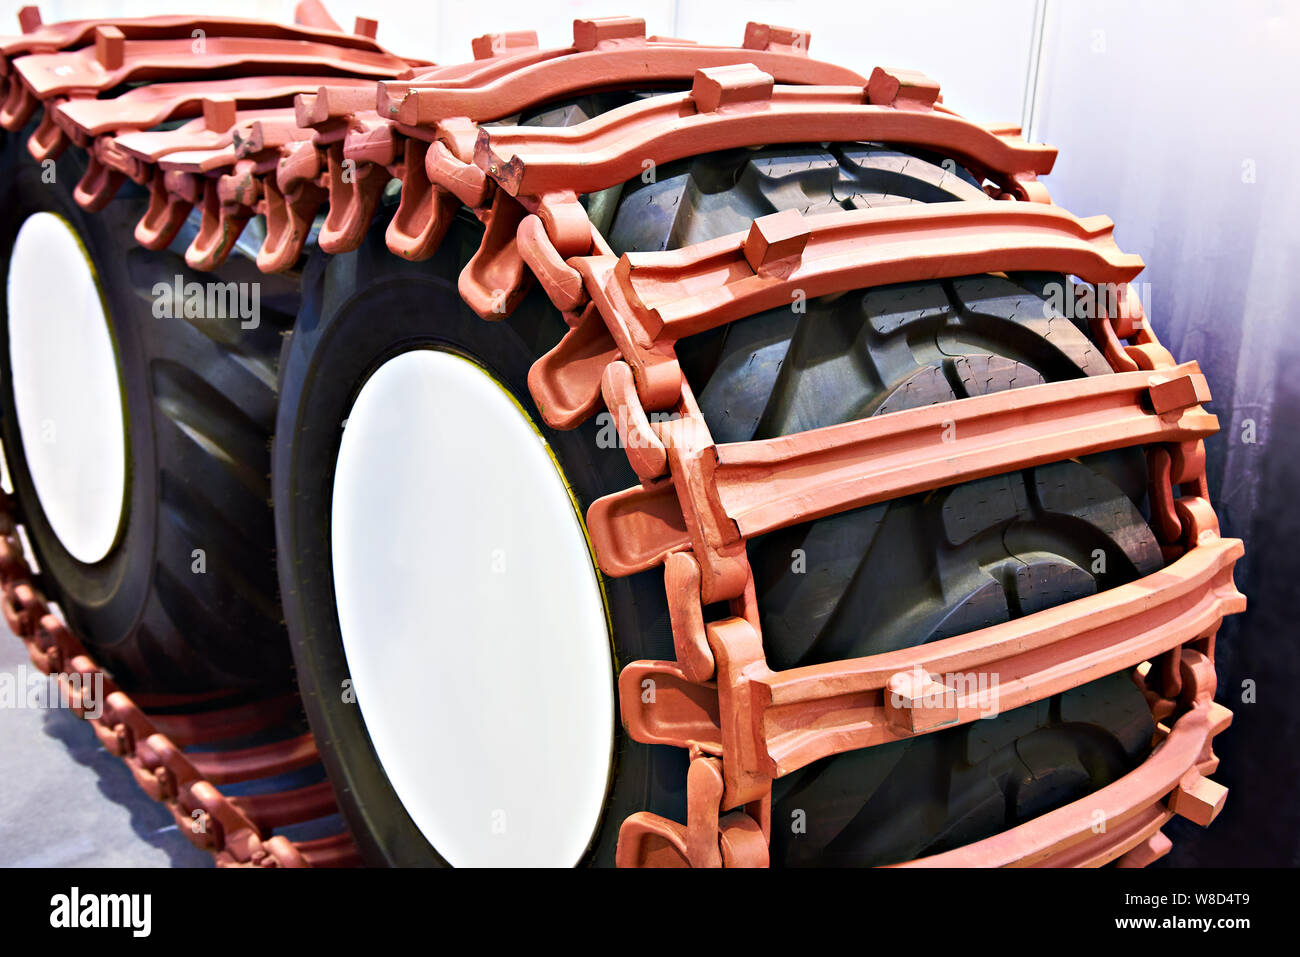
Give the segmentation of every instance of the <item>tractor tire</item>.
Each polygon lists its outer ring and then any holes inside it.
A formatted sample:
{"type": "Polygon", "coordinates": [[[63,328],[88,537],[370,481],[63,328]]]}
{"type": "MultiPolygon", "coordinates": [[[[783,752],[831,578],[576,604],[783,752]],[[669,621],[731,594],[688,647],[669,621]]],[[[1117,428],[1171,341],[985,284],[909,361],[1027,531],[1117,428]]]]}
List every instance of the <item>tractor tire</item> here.
{"type": "MultiPolygon", "coordinates": [[[[443,621],[412,623],[404,643],[389,639],[402,625],[386,611],[406,600],[383,584],[411,578],[409,566],[426,561],[432,572],[419,585],[450,607],[492,614],[510,592],[439,592],[447,562],[429,557],[436,549],[456,549],[465,562],[479,561],[479,543],[451,538],[412,546],[400,524],[370,533],[356,555],[339,554],[337,489],[351,422],[385,365],[420,350],[462,356],[497,383],[544,444],[581,517],[596,498],[637,484],[621,450],[599,448],[597,418],[567,433],[545,427],[526,386],[528,370],[568,329],[562,317],[536,288],[503,320],[485,324],[456,296],[456,276],[478,244],[478,223],[464,215],[428,263],[402,263],[383,249],[381,222],[353,254],[314,260],[305,275],[303,309],[281,359],[281,402],[272,467],[282,592],[305,706],[345,818],[370,864],[529,863],[529,834],[502,829],[482,857],[444,852],[428,807],[409,807],[418,781],[427,793],[460,788],[492,761],[479,751],[453,761],[455,733],[437,757],[417,753],[418,738],[395,739],[383,701],[418,693],[428,675],[406,673],[424,630],[439,635],[443,621]],[[343,635],[342,617],[372,636],[373,649],[343,635]],[[354,683],[354,658],[372,679],[354,683]]],[[[1141,452],[1123,451],[1049,465],[870,506],[779,531],[750,541],[766,655],[776,669],[910,647],[1027,614],[1122,584],[1161,567],[1161,552],[1144,516],[1146,475],[1141,452]]],[[[1050,307],[1052,275],[996,275],[872,288],[763,313],[678,343],[680,362],[717,443],[766,438],[946,400],[1112,371],[1086,330],[1050,307]]],[[[773,865],[881,865],[976,840],[1088,794],[1135,767],[1150,750],[1154,727],[1142,693],[1124,673],[972,725],[826,759],[775,783],[772,846],[773,865]]],[[[685,160],[584,201],[605,220],[614,252],[669,249],[748,228],[757,216],[793,207],[803,212],[984,197],[973,177],[943,157],[904,153],[874,144],[746,149],[685,160]]],[[[685,820],[685,752],[633,742],[615,726],[605,795],[588,822],[590,839],[560,863],[611,864],[619,825],[632,809],[685,820]]],[[[674,657],[661,576],[652,572],[623,579],[601,579],[613,649],[607,683],[631,659],[674,657]]],[[[440,721],[469,727],[488,719],[459,683],[485,687],[500,669],[533,667],[539,687],[561,690],[517,702],[515,734],[530,734],[543,702],[580,691],[547,669],[558,640],[539,614],[535,658],[513,638],[483,651],[493,664],[473,674],[441,675],[439,687],[458,702],[440,721]]],[[[514,485],[490,479],[455,503],[441,502],[433,486],[413,478],[401,491],[472,540],[505,500],[537,484],[521,473],[514,485]]],[[[468,402],[429,413],[421,434],[441,435],[441,416],[475,420],[480,411],[468,402]]],[[[535,769],[512,782],[521,803],[554,783],[535,769]]],[[[476,451],[469,442],[442,466],[451,471],[472,465],[476,451]]],[[[491,779],[505,789],[509,768],[491,779]]],[[[488,828],[486,817],[460,827],[488,828]]]]}
{"type": "Polygon", "coordinates": [[[276,400],[274,365],[283,331],[297,310],[293,282],[259,275],[247,253],[237,252],[217,275],[196,275],[183,262],[185,230],[172,249],[154,253],[135,244],[131,234],[148,198],[130,183],[99,213],[86,213],[73,201],[72,188],[84,171],[84,154],[71,149],[49,170],[30,159],[24,145],[28,132],[6,136],[0,174],[0,255],[7,292],[0,332],[0,407],[4,451],[19,516],[40,569],[39,584],[120,687],[137,694],[184,697],[288,687],[293,677],[277,600],[269,487],[269,441],[276,400]],[[93,331],[110,343],[117,384],[108,388],[104,405],[119,411],[124,441],[111,480],[122,489],[118,526],[98,529],[84,548],[87,503],[64,500],[71,480],[76,498],[111,467],[92,458],[91,446],[64,445],[72,452],[47,465],[39,449],[35,481],[30,455],[38,444],[76,433],[79,415],[93,420],[99,409],[56,404],[60,375],[76,374],[58,360],[34,369],[41,323],[68,342],[84,334],[73,309],[59,310],[60,282],[71,282],[74,272],[97,291],[107,326],[93,331]],[[158,318],[160,300],[174,298],[175,283],[252,283],[261,296],[258,323],[232,318],[158,318]],[[62,235],[65,249],[83,251],[64,263],[34,263],[31,242],[15,247],[26,224],[62,235]],[[59,501],[53,515],[42,498],[42,488],[59,501]]]}
{"type": "MultiPolygon", "coordinates": [[[[377,370],[393,360],[424,352],[464,357],[491,376],[530,417],[581,508],[609,490],[636,481],[624,457],[598,449],[595,422],[568,433],[545,429],[527,391],[526,377],[532,362],[564,333],[564,319],[535,291],[503,322],[486,324],[461,301],[455,286],[460,267],[478,244],[474,223],[457,222],[431,261],[410,264],[389,254],[378,228],[356,252],[313,262],[305,277],[303,309],[281,361],[281,404],[272,465],[278,543],[281,555],[281,589],[304,707],[344,815],[368,863],[405,866],[459,862],[450,852],[440,853],[422,834],[394,787],[395,768],[386,773],[367,725],[377,720],[364,681],[345,653],[332,540],[336,467],[347,428],[357,428],[354,401],[377,370]]],[[[618,770],[587,858],[612,864],[621,819],[646,806],[684,811],[685,756],[674,749],[646,749],[619,735],[615,759],[618,770]]],[[[619,662],[668,654],[672,647],[661,583],[643,577],[602,582],[615,635],[619,662]]],[[[379,581],[401,579],[406,562],[430,568],[427,588],[438,590],[436,555],[450,551],[464,561],[491,561],[477,542],[432,539],[413,543],[397,527],[384,554],[366,554],[366,560],[380,563],[379,581]]],[[[486,498],[449,503],[452,511],[483,511],[485,527],[495,503],[486,498]]],[[[611,703],[607,723],[612,733],[614,670],[609,670],[603,687],[582,689],[611,703]]],[[[402,601],[403,596],[380,591],[369,598],[373,616],[402,601]]],[[[537,681],[543,685],[563,677],[547,673],[547,649],[536,649],[537,681]]],[[[460,787],[470,767],[440,775],[442,789],[460,787]]],[[[490,805],[514,818],[528,812],[503,798],[490,805]]],[[[528,733],[526,701],[514,715],[520,735],[528,733]]],[[[491,826],[486,809],[478,820],[463,821],[464,830],[491,826]]],[[[474,418],[473,407],[447,407],[446,415],[474,418]]],[[[408,626],[438,635],[442,621],[408,626]]],[[[416,491],[430,510],[441,505],[430,492],[416,491]]],[[[410,674],[411,694],[432,675],[410,674]]],[[[412,668],[412,663],[394,656],[390,669],[412,668]]],[[[399,522],[409,529],[420,520],[411,514],[399,522]]],[[[545,555],[547,542],[531,543],[545,555]]],[[[482,718],[469,711],[466,724],[482,718]]],[[[503,492],[516,480],[507,475],[503,492]]]]}

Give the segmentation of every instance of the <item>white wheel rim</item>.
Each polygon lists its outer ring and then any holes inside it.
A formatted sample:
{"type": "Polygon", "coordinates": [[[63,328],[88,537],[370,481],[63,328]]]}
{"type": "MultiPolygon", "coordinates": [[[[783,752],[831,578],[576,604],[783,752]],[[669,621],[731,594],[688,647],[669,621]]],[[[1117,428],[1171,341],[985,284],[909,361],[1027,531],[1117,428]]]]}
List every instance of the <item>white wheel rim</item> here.
{"type": "Polygon", "coordinates": [[[443,858],[455,866],[569,866],[581,860],[595,831],[608,789],[614,739],[613,661],[604,602],[580,516],[546,443],[512,396],[479,366],[446,352],[417,348],[386,361],[365,383],[349,414],[339,450],[332,502],[332,564],[341,636],[358,707],[386,775],[416,826],[443,858]]]}
{"type": "Polygon", "coordinates": [[[20,229],[10,258],[7,293],[10,370],[18,424],[28,470],[44,515],[65,550],[75,559],[88,565],[104,559],[116,544],[125,506],[126,476],[126,432],[120,376],[103,300],[89,256],[69,222],[54,214],[43,212],[29,216],[20,229]]]}

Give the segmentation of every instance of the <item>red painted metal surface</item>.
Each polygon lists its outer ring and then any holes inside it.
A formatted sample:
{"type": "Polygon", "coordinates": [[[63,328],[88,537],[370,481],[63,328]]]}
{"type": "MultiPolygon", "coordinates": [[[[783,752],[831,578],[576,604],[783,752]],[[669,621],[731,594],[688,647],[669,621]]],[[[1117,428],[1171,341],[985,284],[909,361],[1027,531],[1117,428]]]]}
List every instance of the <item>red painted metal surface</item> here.
{"type": "MultiPolygon", "coordinates": [[[[42,24],[37,6],[28,6],[19,12],[22,36],[0,38],[0,54],[7,62],[27,54],[72,49],[93,44],[98,27],[111,26],[131,40],[183,39],[192,42],[196,29],[206,35],[268,39],[291,42],[324,40],[333,45],[368,51],[382,50],[371,36],[347,35],[335,24],[328,26],[304,23],[285,25],[270,21],[214,16],[170,16],[143,18],[119,18],[70,21],[49,25],[42,24]]],[[[300,4],[300,12],[310,4],[300,4]]]]}
{"type": "MultiPolygon", "coordinates": [[[[908,206],[805,217],[793,210],[758,219],[749,231],[669,252],[574,257],[563,263],[540,229],[521,232],[519,245],[558,308],[581,304],[573,276],[582,281],[609,331],[582,324],[569,334],[590,349],[598,338],[604,351],[618,350],[633,370],[642,403],[651,411],[672,407],[679,394],[680,373],[673,348],[677,340],[768,309],[789,305],[795,297],[809,298],[884,283],[952,277],[993,270],[1048,269],[1074,274],[1094,282],[1126,283],[1141,270],[1141,259],[1120,252],[1111,236],[1113,225],[1105,216],[1079,220],[1058,207],[1026,203],[955,202],[927,206],[908,206]],[[779,244],[769,243],[773,230],[782,230],[779,244]]],[[[593,410],[600,383],[596,368],[550,361],[529,384],[550,425],[569,427],[593,410]]],[[[574,349],[575,343],[563,342],[555,348],[559,356],[574,349]]]]}
{"type": "MultiPolygon", "coordinates": [[[[205,101],[229,96],[239,108],[292,107],[296,94],[316,92],[323,79],[318,76],[268,76],[215,80],[196,80],[139,86],[111,100],[89,99],[70,100],[53,111],[60,124],[74,136],[86,137],[132,130],[148,129],[174,119],[201,115],[205,101]]],[[[374,83],[366,78],[330,78],[331,86],[351,86],[373,91],[374,83]]]]}
{"type": "Polygon", "coordinates": [[[1206,827],[1221,811],[1228,792],[1207,777],[1218,765],[1212,750],[1213,739],[1230,725],[1231,712],[1213,701],[1216,683],[1212,659],[1197,649],[1184,649],[1179,658],[1188,709],[1171,726],[1162,730],[1162,741],[1143,765],[1120,780],[1080,800],[999,835],[948,852],[908,862],[904,867],[1073,866],[1100,866],[1116,859],[1120,866],[1144,866],[1168,851],[1170,844],[1158,829],[1175,814],[1206,827]]]}
{"type": "Polygon", "coordinates": [[[69,52],[29,55],[14,62],[15,74],[39,100],[62,95],[85,95],[114,88],[128,82],[158,79],[175,79],[223,70],[253,75],[337,73],[378,77],[391,76],[409,69],[408,62],[378,50],[360,50],[320,41],[287,44],[275,39],[213,35],[206,39],[204,52],[196,53],[193,39],[165,40],[127,40],[115,27],[97,27],[95,46],[69,52]]]}
{"type": "MultiPolygon", "coordinates": [[[[1149,410],[1152,374],[1137,372],[1086,378],[951,401],[768,440],[704,447],[697,455],[703,482],[651,481],[665,470],[668,460],[661,444],[655,466],[637,469],[646,484],[600,499],[589,508],[588,524],[599,564],[608,575],[625,576],[658,565],[671,553],[691,547],[698,558],[739,540],[838,512],[932,489],[1087,454],[1136,445],[1196,441],[1217,431],[1217,419],[1198,406],[1209,394],[1194,362],[1171,369],[1171,379],[1190,382],[1198,391],[1185,406],[1157,414],[1149,410]]],[[[655,448],[653,437],[624,441],[630,451],[655,448]]],[[[706,600],[735,596],[716,593],[706,579],[703,589],[706,600]]],[[[644,411],[638,410],[633,421],[646,423],[644,411]]]]}
{"type": "Polygon", "coordinates": [[[689,678],[679,658],[677,662],[636,662],[619,676],[624,725],[635,740],[698,749],[711,754],[752,754],[752,766],[729,760],[725,809],[752,801],[775,779],[831,754],[881,744],[958,725],[1033,702],[1138,664],[1216,631],[1223,616],[1242,610],[1245,601],[1232,585],[1232,566],[1244,549],[1238,540],[1219,539],[1199,547],[1159,572],[1109,591],[979,631],[897,652],[780,672],[769,671],[761,655],[748,657],[744,649],[758,649],[752,627],[738,618],[706,626],[705,635],[714,661],[722,644],[731,670],[697,667],[689,678]],[[912,687],[932,675],[961,675],[968,684],[961,687],[912,687]],[[652,706],[642,702],[640,691],[649,679],[657,690],[652,706]],[[739,704],[733,714],[717,704],[724,694],[739,704]]]}
{"type": "Polygon", "coordinates": [[[869,140],[901,143],[944,151],[979,174],[994,176],[1003,188],[1023,198],[1033,198],[1025,184],[1050,171],[1056,156],[1054,148],[1028,145],[1016,135],[995,132],[952,114],[899,102],[896,95],[884,103],[871,98],[872,86],[808,87],[774,86],[774,78],[756,67],[741,65],[697,70],[691,92],[649,98],[572,127],[543,129],[496,127],[481,132],[476,157],[512,196],[539,197],[555,191],[591,192],[640,176],[647,160],[659,165],[681,157],[753,144],[869,140]]]}
{"type": "MultiPolygon", "coordinates": [[[[610,20],[601,32],[592,21],[578,20],[575,25],[575,41],[572,47],[545,51],[509,45],[502,52],[463,67],[441,67],[405,81],[381,83],[379,112],[408,127],[432,126],[449,117],[464,116],[484,121],[507,117],[538,104],[553,101],[587,90],[620,86],[635,89],[689,86],[698,69],[735,64],[737,50],[676,41],[645,39],[643,20],[628,20],[624,36],[608,37],[610,20]]],[[[852,71],[808,58],[807,54],[778,49],[747,51],[746,58],[784,83],[864,86],[864,79],[852,71]]]]}
{"type": "MultiPolygon", "coordinates": [[[[1138,770],[1087,799],[980,842],[911,865],[1143,865],[1169,849],[1159,827],[1175,813],[1206,824],[1223,804],[1210,743],[1230,717],[1213,703],[1213,647],[1220,619],[1245,607],[1231,577],[1242,543],[1220,537],[1204,478],[1204,439],[1218,429],[1203,376],[1161,347],[1129,286],[1142,261],[1117,249],[1107,218],[1078,219],[1053,204],[1037,177],[1050,171],[1056,150],[1024,142],[1016,128],[978,126],[942,105],[938,83],[914,71],[876,68],[868,78],[809,58],[806,32],[751,22],[739,49],[648,36],[637,18],[578,19],[570,47],[541,51],[532,32],[488,34],[473,41],[473,62],[440,67],[393,56],[374,44],[375,23],[361,18],[349,36],[312,0],[292,28],[241,20],[166,18],[43,26],[30,8],[20,15],[24,36],[0,41],[0,126],[17,131],[44,109],[28,148],[43,161],[75,144],[88,158],[75,198],[90,210],[104,205],[128,178],[150,189],[151,200],[135,236],[152,249],[167,247],[196,208],[201,220],[186,261],[199,270],[219,265],[254,215],[267,221],[258,267],[269,272],[294,268],[316,223],[322,250],[341,254],[361,244],[390,179],[402,186],[385,238],[393,253],[415,261],[432,256],[462,204],[484,224],[482,241],[459,277],[463,300],[486,320],[506,317],[535,280],[566,319],[570,332],[530,370],[529,387],[547,423],[568,429],[607,407],[640,485],[595,502],[587,518],[600,565],[610,575],[632,574],[662,563],[677,660],[629,662],[619,679],[621,717],[632,738],[689,750],[688,819],[682,823],[639,812],[623,823],[617,856],[620,866],[766,866],[772,780],[822,757],[952,727],[988,711],[986,698],[943,684],[949,674],[996,675],[1002,711],[1131,667],[1158,719],[1162,743],[1138,770]],[[1168,567],[1131,584],[994,627],[889,654],[773,673],[766,664],[747,538],[865,504],[1109,448],[1147,448],[1152,519],[1168,567]],[[676,341],[791,301],[875,285],[1007,270],[1048,270],[1121,287],[1124,308],[1091,324],[1114,373],[971,398],[759,442],[715,445],[674,355],[676,341]],[[588,217],[578,195],[629,180],[652,165],[711,151],[759,144],[864,140],[931,150],[959,161],[985,184],[990,201],[864,210],[809,217],[790,211],[757,219],[747,231],[670,252],[615,255],[588,217]],[[657,92],[573,127],[510,126],[520,112],[588,90],[657,92]],[[731,616],[705,623],[704,605],[724,600],[731,616]],[[1102,806],[1110,825],[1098,835],[1084,811],[1102,806]],[[638,692],[644,679],[656,682],[657,704],[645,707],[638,692]],[[97,96],[128,80],[152,81],[111,98],[97,96]],[[190,47],[193,29],[205,30],[203,52],[190,47]]],[[[346,836],[293,844],[269,830],[331,808],[323,785],[255,798],[224,798],[219,785],[282,773],[315,761],[314,744],[305,736],[220,754],[185,750],[240,729],[269,728],[294,702],[274,701],[221,714],[155,715],[115,689],[95,733],[182,822],[205,822],[197,839],[226,862],[321,866],[355,860],[346,836]]],[[[94,664],[36,593],[6,510],[0,521],[0,575],[6,616],[42,670],[93,672],[94,664]]]]}

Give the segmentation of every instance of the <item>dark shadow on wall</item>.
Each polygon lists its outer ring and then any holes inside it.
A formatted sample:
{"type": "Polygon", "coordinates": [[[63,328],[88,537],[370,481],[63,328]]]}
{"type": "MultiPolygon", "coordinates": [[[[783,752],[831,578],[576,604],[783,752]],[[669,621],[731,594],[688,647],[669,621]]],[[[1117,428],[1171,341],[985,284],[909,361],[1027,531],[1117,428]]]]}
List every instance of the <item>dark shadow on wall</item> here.
{"type": "MultiPolygon", "coordinates": [[[[1294,690],[1300,683],[1300,431],[1300,377],[1285,375],[1285,370],[1300,369],[1300,336],[1285,342],[1271,401],[1257,408],[1218,407],[1224,431],[1208,444],[1208,478],[1224,534],[1244,538],[1247,552],[1236,568],[1236,585],[1248,598],[1248,610],[1225,621],[1216,646],[1219,701],[1235,713],[1232,724],[1215,742],[1221,764],[1213,779],[1231,789],[1222,813],[1208,830],[1177,818],[1164,828],[1174,845],[1165,866],[1300,866],[1300,802],[1295,795],[1300,776],[1300,722],[1294,690]],[[1248,442],[1253,421],[1256,442],[1248,442]]],[[[1202,342],[1195,355],[1217,390],[1232,382],[1238,358],[1234,350],[1202,342]]],[[[1178,320],[1170,315],[1165,324],[1173,326],[1178,320]]],[[[1243,363],[1260,358],[1241,355],[1243,363]]]]}

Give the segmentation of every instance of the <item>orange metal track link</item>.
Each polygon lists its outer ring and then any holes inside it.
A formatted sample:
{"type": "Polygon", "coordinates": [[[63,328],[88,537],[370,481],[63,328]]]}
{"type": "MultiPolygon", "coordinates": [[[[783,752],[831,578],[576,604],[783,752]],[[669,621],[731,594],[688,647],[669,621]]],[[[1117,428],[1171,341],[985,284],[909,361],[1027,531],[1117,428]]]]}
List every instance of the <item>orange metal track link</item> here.
{"type": "Polygon", "coordinates": [[[510,195],[540,197],[555,191],[591,192],[640,176],[646,159],[658,164],[687,156],[759,142],[880,141],[906,143],[945,151],[980,173],[1002,173],[1003,188],[1030,199],[1025,183],[1050,170],[1057,154],[1053,148],[1027,145],[1016,135],[997,133],[951,113],[932,109],[939,88],[920,78],[910,89],[928,91],[928,98],[906,99],[900,91],[897,75],[877,69],[866,85],[801,87],[774,86],[775,78],[750,63],[698,70],[690,92],[655,97],[617,109],[577,126],[536,130],[522,127],[485,129],[479,136],[480,165],[496,169],[494,175],[510,195]]]}
{"type": "Polygon", "coordinates": [[[726,806],[757,800],[770,781],[832,754],[877,745],[973,721],[991,714],[988,687],[996,687],[997,711],[1016,708],[1138,664],[1217,631],[1223,616],[1244,609],[1244,599],[1232,585],[1232,566],[1244,549],[1237,539],[1221,539],[1195,549],[1165,569],[1118,588],[1010,622],[903,651],[778,672],[766,668],[750,625],[738,618],[706,626],[706,640],[716,660],[719,646],[726,646],[727,668],[710,681],[691,680],[680,662],[634,662],[619,676],[624,725],[635,740],[742,758],[725,762],[726,806]],[[946,688],[933,684],[930,675],[959,674],[970,679],[970,688],[946,688]],[[647,680],[657,689],[652,706],[640,700],[647,680]],[[913,706],[927,694],[945,699],[929,707],[913,706]],[[711,703],[713,698],[730,698],[730,708],[711,703]]]}
{"type": "Polygon", "coordinates": [[[520,251],[553,297],[576,309],[588,294],[597,309],[574,317],[570,334],[538,363],[529,385],[549,425],[568,428],[590,415],[599,402],[603,370],[598,365],[572,361],[576,355],[617,354],[630,366],[641,402],[649,411],[670,409],[679,397],[681,376],[673,348],[677,340],[755,313],[789,304],[795,296],[814,297],[878,284],[964,275],[984,271],[1030,268],[1059,270],[1096,282],[1126,283],[1142,269],[1141,259],[1119,251],[1111,237],[1112,223],[1105,216],[1080,220],[1056,206],[1026,203],[952,202],[943,204],[855,211],[806,217],[794,209],[757,219],[747,234],[739,233],[669,252],[576,256],[562,263],[547,244],[540,218],[528,217],[521,223],[520,251]],[[571,289],[565,283],[570,272],[576,281],[571,289]]]}
{"type": "MultiPolygon", "coordinates": [[[[663,566],[677,660],[630,662],[619,677],[621,719],[633,739],[689,749],[687,822],[638,813],[623,822],[617,857],[621,866],[766,866],[772,780],[822,757],[954,726],[988,712],[980,692],[943,686],[941,674],[996,675],[1001,710],[1040,700],[1108,673],[1131,668],[1158,721],[1158,746],[1139,769],[1091,796],[981,842],[905,865],[1071,866],[1148,863],[1169,849],[1159,827],[1175,813],[1207,825],[1223,804],[1211,744],[1231,716],[1214,702],[1213,644],[1222,618],[1245,607],[1231,577],[1242,543],[1220,537],[1204,475],[1204,439],[1218,430],[1203,375],[1161,347],[1129,286],[1143,263],[1117,249],[1108,218],[1079,219],[1053,204],[1038,178],[1052,169],[1055,149],[1026,143],[1015,128],[978,126],[943,106],[937,83],[914,71],[877,68],[868,77],[808,58],[806,32],[751,22],[740,49],[646,36],[641,19],[577,19],[570,47],[541,51],[532,32],[490,34],[473,41],[473,62],[441,67],[395,57],[375,45],[371,20],[346,37],[317,3],[304,4],[295,29],[238,20],[171,18],[42,26],[32,7],[20,14],[24,37],[0,40],[0,126],[17,131],[43,106],[46,113],[27,146],[39,160],[78,146],[90,159],[76,201],[97,209],[129,178],[152,191],[136,240],[163,249],[197,206],[202,225],[185,258],[200,270],[220,264],[251,217],[265,215],[268,230],[256,264],[267,273],[294,267],[319,210],[328,210],[318,245],[335,254],[361,244],[388,181],[401,180],[400,202],[385,235],[391,252],[413,261],[431,257],[462,204],[484,223],[482,242],[459,276],[462,299],[486,320],[506,316],[536,279],[571,329],[530,371],[529,389],[549,425],[572,429],[603,406],[611,412],[640,485],[594,502],[587,516],[599,563],[612,576],[663,566]],[[766,666],[747,538],[858,506],[1002,472],[1128,445],[1147,449],[1152,522],[1168,565],[1154,574],[1089,598],[918,648],[780,672],[766,666]],[[938,404],[760,442],[715,445],[674,356],[679,339],[806,297],[890,283],[1006,270],[1050,270],[1121,288],[1122,309],[1091,324],[1113,373],[938,404]],[[730,147],[838,140],[886,142],[950,155],[983,181],[992,201],[863,210],[810,217],[789,211],[757,219],[748,231],[673,251],[615,256],[578,197],[639,175],[645,166],[730,147]],[[662,91],[570,128],[517,127],[502,122],[526,109],[588,90],[662,91]],[[197,24],[211,35],[203,58],[177,57],[197,24]],[[158,80],[109,100],[95,96],[127,77],[158,80]],[[731,617],[705,623],[704,605],[727,601],[731,617]],[[217,65],[240,74],[236,80],[202,80],[217,65]],[[656,682],[656,704],[640,702],[642,681],[656,682]],[[1095,809],[1107,813],[1107,831],[1093,833],[1095,809]]],[[[220,861],[289,864],[353,861],[350,844],[296,845],[265,833],[279,822],[324,806],[323,792],[252,800],[222,798],[217,784],[315,760],[307,738],[215,758],[183,751],[199,731],[152,718],[117,691],[95,731],[181,819],[196,809],[218,823],[220,861]]],[[[94,666],[35,591],[8,518],[0,556],[6,614],[43,670],[94,666]]]]}
{"type": "Polygon", "coordinates": [[[1010,831],[954,850],[905,863],[903,867],[1030,866],[1038,867],[1099,866],[1115,860],[1119,866],[1145,866],[1169,851],[1171,844],[1159,828],[1175,814],[1206,827],[1222,809],[1228,791],[1205,776],[1216,770],[1218,761],[1212,750],[1213,739],[1230,725],[1231,711],[1213,701],[1216,681],[1212,659],[1197,649],[1185,648],[1177,661],[1183,685],[1181,701],[1187,708],[1175,723],[1159,726],[1160,744],[1143,765],[1121,779],[1082,800],[1053,811],[1010,831]],[[1098,814],[1107,823],[1103,833],[1097,833],[1098,814]]]}
{"type": "MultiPolygon", "coordinates": [[[[1060,382],[946,402],[773,439],[708,447],[695,454],[703,482],[652,481],[596,501],[589,510],[588,521],[600,566],[608,575],[623,576],[651,568],[672,553],[693,547],[697,556],[713,547],[843,511],[936,488],[1088,454],[1141,444],[1197,441],[1218,431],[1217,419],[1198,406],[1210,397],[1195,362],[1169,369],[1169,378],[1153,384],[1153,374],[1141,371],[1060,382]],[[1151,411],[1152,389],[1185,383],[1187,405],[1151,411]]],[[[705,582],[705,601],[727,597],[705,582]]]]}

